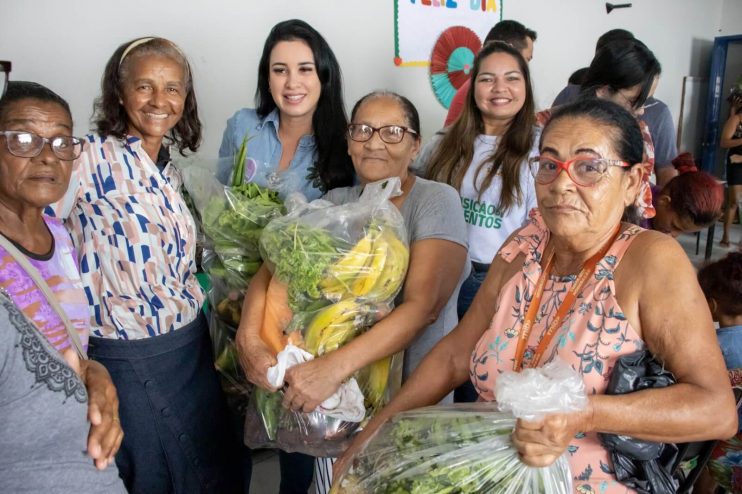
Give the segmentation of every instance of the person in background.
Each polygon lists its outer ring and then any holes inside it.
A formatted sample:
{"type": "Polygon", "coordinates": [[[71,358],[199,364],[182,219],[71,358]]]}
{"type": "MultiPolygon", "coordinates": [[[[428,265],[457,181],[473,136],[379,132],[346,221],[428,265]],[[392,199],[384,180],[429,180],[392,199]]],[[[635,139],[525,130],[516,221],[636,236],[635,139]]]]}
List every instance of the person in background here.
{"type": "Polygon", "coordinates": [[[579,69],[578,69],[571,74],[568,80],[568,85],[573,85],[580,86],[584,80],[586,74],[589,68],[590,67],[584,67],[579,69]]]}
{"type": "Polygon", "coordinates": [[[652,441],[676,443],[728,437],[737,430],[737,415],[722,356],[714,337],[713,323],[693,268],[679,244],[668,236],[622,222],[626,209],[634,206],[643,182],[642,135],[634,115],[608,100],[588,99],[559,108],[542,132],[539,157],[533,160],[538,205],[529,224],[505,241],[472,305],[456,328],[436,345],[390,403],[369,422],[334,466],[336,480],[348,466],[351,457],[382,423],[399,412],[433,404],[470,377],[484,401],[493,401],[496,382],[501,373],[537,367],[559,358],[580,374],[589,392],[587,408],[581,412],[550,415],[535,421],[518,420],[512,439],[523,463],[540,467],[550,465],[567,452],[576,492],[626,493],[628,489],[616,481],[609,452],[601,445],[597,432],[621,434],[652,441]],[[677,377],[677,385],[619,395],[604,394],[617,358],[646,348],[677,377]]]}
{"type": "MultiPolygon", "coordinates": [[[[237,154],[245,136],[250,138],[247,155],[258,163],[258,173],[251,179],[256,183],[279,191],[282,197],[290,192],[301,191],[309,201],[317,199],[325,192],[334,188],[354,184],[353,166],[348,156],[345,138],[347,120],[343,98],[341,69],[333,52],[321,34],[304,21],[294,19],[281,22],[274,26],[265,42],[258,68],[258,84],[255,96],[256,109],[240,109],[228,120],[219,151],[219,157],[229,157],[237,154]]],[[[228,184],[231,169],[218,170],[218,180],[228,184]]]]}
{"type": "MultiPolygon", "coordinates": [[[[533,54],[534,44],[537,38],[537,33],[518,22],[513,20],[503,20],[494,25],[485,38],[483,42],[483,47],[492,41],[501,41],[507,43],[517,50],[528,63],[532,60],[533,54]]],[[[472,78],[466,80],[462,86],[458,89],[449,106],[448,112],[444,123],[444,127],[451,125],[458,117],[461,113],[466,103],[472,82],[472,78]]]]}
{"type": "MultiPolygon", "coordinates": [[[[626,211],[635,217],[625,219],[638,224],[642,219],[654,218],[655,212],[653,204],[650,179],[654,171],[654,150],[652,138],[645,123],[637,118],[642,115],[645,101],[654,91],[662,68],[654,55],[641,41],[633,40],[616,40],[608,43],[597,52],[590,65],[581,87],[580,99],[602,99],[614,102],[633,114],[638,121],[644,142],[644,157],[642,162],[645,172],[644,179],[636,208],[626,211]]],[[[541,127],[547,124],[553,111],[560,107],[556,107],[538,112],[537,121],[541,127]]]]}
{"type": "Polygon", "coordinates": [[[728,149],[726,164],[727,196],[723,235],[719,245],[726,247],[730,246],[729,230],[736,214],[742,224],[742,215],[740,211],[740,202],[742,202],[742,78],[737,83],[728,100],[730,104],[730,115],[721,132],[720,147],[728,149]]]}
{"type": "MultiPolygon", "coordinates": [[[[502,42],[492,40],[481,50],[474,62],[472,74],[473,84],[460,117],[427,145],[412,169],[430,179],[449,184],[459,191],[466,221],[472,270],[460,291],[457,312],[460,320],[465,314],[486,276],[493,258],[506,239],[528,221],[529,211],[536,207],[534,184],[528,161],[529,157],[537,155],[538,137],[535,121],[534,99],[527,62],[516,49],[502,42]]],[[[476,402],[477,394],[470,382],[465,384],[453,394],[456,402],[476,402]]]]}
{"type": "MultiPolygon", "coordinates": [[[[65,493],[90,492],[103,493],[126,492],[112,460],[122,441],[116,390],[106,369],[98,362],[82,359],[74,349],[65,323],[27,271],[5,247],[0,247],[0,422],[0,492],[18,493],[56,492],[65,493]]],[[[62,197],[66,191],[74,160],[82,152],[83,140],[71,135],[73,126],[68,103],[48,88],[34,82],[12,81],[0,101],[0,164],[0,234],[22,254],[47,284],[85,349],[89,334],[87,301],[76,263],[76,254],[66,230],[59,220],[43,214],[44,208],[62,197]]]]}
{"type": "Polygon", "coordinates": [[[661,189],[656,186],[652,188],[652,198],[656,213],[655,217],[647,220],[642,226],[663,232],[675,237],[682,233],[694,233],[708,227],[717,221],[722,213],[724,197],[724,187],[714,176],[698,170],[691,154],[686,152],[679,155],[671,162],[679,174],[673,178],[661,189]]]}
{"type": "Polygon", "coordinates": [[[180,48],[167,39],[147,36],[120,45],[106,64],[95,109],[95,133],[85,137],[86,149],[75,162],[69,189],[54,211],[64,220],[79,254],[79,266],[88,301],[91,330],[90,357],[106,365],[119,392],[124,440],[115,460],[128,490],[135,493],[229,493],[241,490],[242,478],[237,452],[238,442],[230,432],[226,402],[216,374],[206,319],[201,310],[205,297],[195,276],[196,225],[180,193],[181,177],[169,160],[171,148],[182,154],[199,149],[201,130],[190,65],[180,48]]]}
{"type": "MultiPolygon", "coordinates": [[[[256,109],[240,109],[228,120],[219,151],[219,157],[229,157],[237,154],[245,136],[250,136],[246,155],[259,164],[259,171],[250,179],[258,184],[278,191],[281,198],[292,192],[302,192],[310,202],[335,187],[351,186],[354,182],[354,171],[348,152],[345,136],[348,125],[343,97],[341,69],[332,50],[320,33],[304,21],[294,19],[278,23],[273,27],[265,41],[258,68],[258,83],[255,95],[256,109]]],[[[281,494],[305,494],[312,481],[314,458],[304,454],[279,451],[281,470],[281,494]]],[[[230,180],[231,168],[218,170],[218,179],[225,184],[230,180]]]]}
{"type": "MultiPolygon", "coordinates": [[[[729,373],[732,386],[742,388],[742,252],[738,253],[730,253],[720,260],[704,266],[699,270],[698,278],[715,322],[718,322],[717,337],[729,373]]],[[[714,482],[728,492],[737,493],[742,492],[742,432],[742,427],[736,436],[728,440],[720,441],[714,450],[707,467],[714,482]]],[[[742,425],[742,410],[738,410],[739,422],[742,425]]],[[[713,488],[705,492],[712,493],[713,488]]]]}
{"type": "MultiPolygon", "coordinates": [[[[420,149],[420,122],[418,112],[409,100],[394,93],[378,91],[362,97],[354,106],[347,132],[348,147],[360,184],[352,187],[332,189],[324,198],[337,205],[357,201],[366,184],[393,177],[399,177],[403,194],[390,199],[403,216],[410,249],[409,265],[401,293],[397,297],[392,311],[369,329],[339,349],[287,370],[284,406],[296,411],[310,412],[338,389],[341,384],[358,370],[376,361],[404,350],[403,383],[434,345],[456,325],[456,303],[458,288],[468,273],[466,228],[457,192],[447,185],[416,177],[407,170],[420,149]]],[[[277,362],[259,335],[271,273],[264,264],[249,284],[236,340],[242,364],[250,381],[264,389],[274,390],[267,381],[266,370],[277,362]]],[[[317,488],[319,493],[326,494],[332,474],[332,459],[318,458],[317,488]]]]}
{"type": "MultiPolygon", "coordinates": [[[[678,154],[674,121],[669,109],[666,104],[650,95],[643,106],[644,113],[638,117],[647,124],[654,146],[656,182],[658,186],[662,187],[676,174],[675,169],[671,166],[671,162],[678,154]]],[[[596,53],[607,44],[614,41],[630,41],[635,39],[632,32],[622,29],[613,29],[600,36],[596,44],[596,53]]],[[[573,82],[571,77],[568,85],[560,91],[553,103],[554,107],[574,101],[580,94],[582,81],[573,82]]]]}

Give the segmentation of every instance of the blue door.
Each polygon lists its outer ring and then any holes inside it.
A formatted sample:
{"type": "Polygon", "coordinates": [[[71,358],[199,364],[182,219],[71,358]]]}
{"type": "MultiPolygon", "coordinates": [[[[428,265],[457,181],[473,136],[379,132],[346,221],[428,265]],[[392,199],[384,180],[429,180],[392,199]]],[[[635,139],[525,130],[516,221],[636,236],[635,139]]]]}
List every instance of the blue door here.
{"type": "Polygon", "coordinates": [[[719,147],[721,128],[723,124],[721,113],[722,103],[727,94],[723,94],[728,49],[730,44],[742,43],[742,35],[715,37],[712,55],[711,70],[709,80],[704,131],[704,139],[702,145],[701,167],[706,171],[713,174],[716,170],[716,165],[719,155],[723,152],[719,147]]]}

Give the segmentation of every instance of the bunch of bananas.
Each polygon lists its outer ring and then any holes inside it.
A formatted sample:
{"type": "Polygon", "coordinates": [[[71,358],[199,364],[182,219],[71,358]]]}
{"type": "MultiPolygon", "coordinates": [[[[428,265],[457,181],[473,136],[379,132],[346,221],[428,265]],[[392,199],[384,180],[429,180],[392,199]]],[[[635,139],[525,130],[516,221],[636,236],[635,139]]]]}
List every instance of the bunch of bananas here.
{"type": "Polygon", "coordinates": [[[404,281],[409,260],[409,250],[391,229],[371,229],[338,261],[329,267],[326,275],[320,284],[323,296],[330,300],[337,300],[350,296],[377,303],[387,302],[395,296],[404,281]]]}
{"type": "MultiPolygon", "coordinates": [[[[304,327],[303,348],[317,357],[336,350],[370,327],[382,316],[403,284],[409,261],[409,251],[405,243],[400,240],[393,229],[370,227],[364,236],[336,262],[328,267],[320,286],[323,297],[333,303],[318,310],[304,327]]],[[[385,400],[391,361],[390,357],[377,361],[358,372],[358,378],[368,409],[377,410],[385,400]]]]}

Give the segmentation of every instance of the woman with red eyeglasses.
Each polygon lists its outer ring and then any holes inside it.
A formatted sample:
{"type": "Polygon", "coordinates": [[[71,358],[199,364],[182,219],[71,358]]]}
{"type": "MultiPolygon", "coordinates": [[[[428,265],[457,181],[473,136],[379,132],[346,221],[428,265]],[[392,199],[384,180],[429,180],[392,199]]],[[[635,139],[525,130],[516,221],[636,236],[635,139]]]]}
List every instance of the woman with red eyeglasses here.
{"type": "Polygon", "coordinates": [[[338,476],[355,450],[388,418],[400,411],[433,404],[452,389],[471,378],[482,400],[494,401],[494,387],[500,373],[538,367],[558,358],[582,375],[589,396],[587,408],[583,412],[550,415],[539,421],[518,421],[512,440],[524,462],[533,466],[548,466],[567,451],[576,492],[626,493],[635,491],[617,482],[611,457],[598,439],[597,432],[619,434],[652,441],[677,443],[728,437],[736,432],[735,404],[709,311],[692,267],[681,247],[671,237],[621,221],[627,209],[634,208],[643,182],[642,136],[634,116],[609,100],[585,100],[555,110],[541,137],[538,157],[532,159],[538,208],[532,212],[530,223],[513,234],[502,247],[472,305],[457,327],[434,347],[393,400],[361,432],[335,469],[338,476]],[[622,395],[604,394],[618,357],[647,349],[677,377],[677,385],[622,395]]]}

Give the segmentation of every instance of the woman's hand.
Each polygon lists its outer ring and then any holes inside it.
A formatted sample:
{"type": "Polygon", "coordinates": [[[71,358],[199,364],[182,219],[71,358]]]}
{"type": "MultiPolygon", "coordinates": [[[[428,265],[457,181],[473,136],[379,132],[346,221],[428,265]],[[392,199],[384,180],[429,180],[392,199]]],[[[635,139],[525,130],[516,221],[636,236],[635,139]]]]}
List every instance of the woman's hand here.
{"type": "Polygon", "coordinates": [[[338,367],[327,355],[292,367],[286,371],[285,380],[287,386],[284,393],[283,407],[295,411],[312,412],[325,400],[338,390],[344,379],[338,367]]]}
{"type": "Polygon", "coordinates": [[[103,470],[114,461],[114,456],[120,447],[124,435],[119,418],[119,403],[116,389],[108,372],[102,364],[86,359],[82,364],[82,370],[81,377],[86,387],[88,395],[88,419],[91,424],[87,445],[87,453],[94,461],[96,468],[103,470]]]}
{"type": "Polygon", "coordinates": [[[731,154],[729,158],[731,163],[738,164],[738,163],[742,163],[742,155],[736,154],[731,154]]]}
{"type": "Polygon", "coordinates": [[[267,370],[278,362],[271,351],[258,336],[244,335],[244,337],[239,337],[235,340],[237,346],[240,364],[245,372],[248,381],[261,388],[271,391],[276,391],[275,387],[271,386],[267,379],[267,370]]]}
{"type": "Polygon", "coordinates": [[[587,412],[575,412],[549,415],[540,420],[528,421],[518,418],[512,439],[522,461],[530,466],[543,467],[551,465],[563,454],[577,433],[589,430],[587,423],[587,412]]]}

